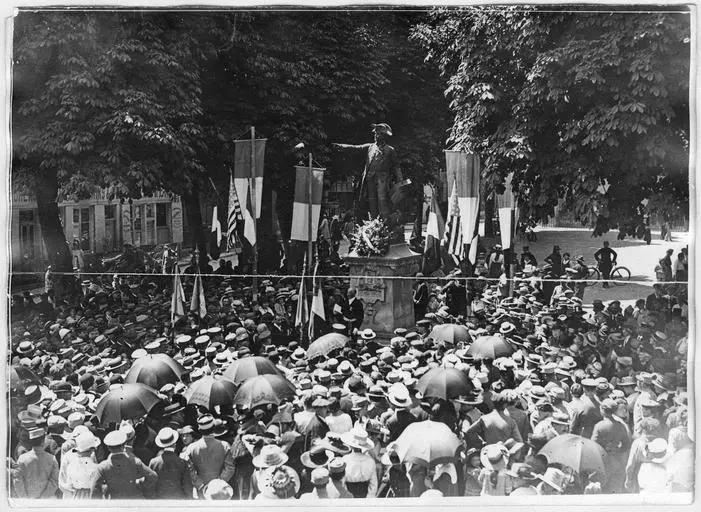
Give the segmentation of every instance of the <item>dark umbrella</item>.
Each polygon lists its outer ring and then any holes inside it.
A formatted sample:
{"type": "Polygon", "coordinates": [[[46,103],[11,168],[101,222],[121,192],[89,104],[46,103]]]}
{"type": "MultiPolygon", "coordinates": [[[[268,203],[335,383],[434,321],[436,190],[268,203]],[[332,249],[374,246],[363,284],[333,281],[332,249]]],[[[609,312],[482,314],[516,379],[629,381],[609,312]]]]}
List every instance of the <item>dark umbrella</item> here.
{"type": "Polygon", "coordinates": [[[605,482],[606,474],[605,461],[606,453],[603,447],[593,440],[574,434],[561,434],[548,441],[539,452],[548,458],[549,463],[558,463],[569,467],[580,474],[587,472],[595,472],[601,475],[601,480],[605,482]]]}
{"type": "Polygon", "coordinates": [[[181,365],[166,354],[151,354],[139,358],[135,360],[125,377],[125,383],[141,383],[157,390],[166,384],[178,382],[185,370],[181,365]]]}
{"type": "Polygon", "coordinates": [[[455,324],[439,324],[434,327],[429,335],[429,337],[433,339],[437,342],[449,343],[455,345],[461,342],[468,342],[472,339],[466,326],[455,324]]]}
{"type": "Polygon", "coordinates": [[[476,359],[495,359],[499,357],[505,357],[511,355],[515,350],[501,335],[494,335],[490,336],[480,336],[471,344],[466,353],[471,355],[476,359]]]}
{"type": "Polygon", "coordinates": [[[421,393],[424,397],[431,397],[449,400],[468,393],[475,388],[466,373],[455,368],[433,368],[424,374],[417,383],[417,391],[421,393]]]}
{"type": "Polygon", "coordinates": [[[21,386],[32,383],[37,385],[41,383],[41,379],[37,376],[28,368],[24,366],[12,366],[10,369],[10,389],[17,389],[21,386]]]}
{"type": "Polygon", "coordinates": [[[231,405],[236,391],[236,385],[231,381],[223,377],[207,375],[199,379],[190,385],[184,396],[187,400],[188,404],[196,404],[205,407],[211,411],[218,405],[231,405]]]}
{"type": "Polygon", "coordinates": [[[325,356],[334,350],[342,348],[348,343],[349,339],[347,336],[339,333],[330,333],[320,337],[309,345],[306,354],[308,360],[312,360],[317,357],[321,356],[325,356]]]}
{"type": "Polygon", "coordinates": [[[234,404],[252,408],[258,405],[269,404],[280,404],[282,400],[286,399],[291,400],[296,396],[296,387],[284,377],[280,375],[273,375],[267,374],[250,378],[244,381],[234,397],[234,404]]]}
{"type": "Polygon", "coordinates": [[[237,384],[239,384],[249,378],[266,374],[279,375],[280,371],[270,359],[260,356],[253,356],[233,361],[224,372],[222,376],[237,384]]]}
{"type": "Polygon", "coordinates": [[[145,416],[160,400],[156,392],[150,387],[140,383],[128,383],[105,394],[99,401],[96,408],[95,415],[98,419],[101,425],[120,422],[124,419],[131,419],[145,416]]]}

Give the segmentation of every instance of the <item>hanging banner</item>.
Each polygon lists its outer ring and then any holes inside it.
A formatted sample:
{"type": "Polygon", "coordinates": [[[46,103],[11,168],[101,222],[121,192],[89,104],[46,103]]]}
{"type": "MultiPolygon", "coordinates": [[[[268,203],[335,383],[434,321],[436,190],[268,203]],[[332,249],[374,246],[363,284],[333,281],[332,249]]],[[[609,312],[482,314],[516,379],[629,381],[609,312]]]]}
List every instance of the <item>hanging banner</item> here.
{"type": "Polygon", "coordinates": [[[296,178],[291,235],[291,240],[309,241],[308,224],[309,209],[311,204],[312,226],[311,240],[316,242],[318,229],[323,191],[323,180],[325,168],[312,168],[312,197],[310,202],[309,193],[309,186],[310,172],[309,167],[301,166],[295,166],[296,178]]]}
{"type": "Polygon", "coordinates": [[[504,183],[505,187],[504,193],[497,196],[497,203],[501,237],[501,244],[504,250],[511,248],[516,219],[515,199],[512,188],[513,173],[510,173],[506,178],[504,183]]]}
{"type": "Polygon", "coordinates": [[[265,147],[267,139],[255,139],[255,170],[252,170],[251,159],[251,146],[252,140],[234,140],[235,146],[234,168],[233,175],[236,192],[239,202],[242,207],[250,202],[255,202],[255,219],[260,218],[263,188],[265,147]]]}

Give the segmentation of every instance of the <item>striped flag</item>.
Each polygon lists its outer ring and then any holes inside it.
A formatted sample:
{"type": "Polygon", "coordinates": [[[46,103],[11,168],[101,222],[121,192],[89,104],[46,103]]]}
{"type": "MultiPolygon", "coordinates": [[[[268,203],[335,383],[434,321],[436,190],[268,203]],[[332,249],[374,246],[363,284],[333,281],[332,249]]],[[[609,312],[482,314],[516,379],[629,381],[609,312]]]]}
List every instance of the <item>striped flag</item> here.
{"type": "Polygon", "coordinates": [[[197,313],[200,319],[204,318],[207,314],[207,310],[204,292],[201,275],[199,273],[195,275],[195,279],[192,296],[191,298],[190,311],[191,312],[197,313]]]}
{"type": "Polygon", "coordinates": [[[324,307],[324,302],[322,289],[317,280],[317,273],[319,264],[317,260],[314,271],[313,282],[314,294],[312,300],[311,308],[309,314],[309,324],[308,335],[310,340],[315,339],[315,330],[316,324],[315,317],[319,317],[322,321],[326,322],[324,307]]]}
{"type": "Polygon", "coordinates": [[[454,180],[449,200],[449,204],[448,219],[446,223],[445,232],[443,237],[442,244],[457,266],[463,260],[465,253],[459,207],[458,203],[457,188],[454,180]]]}
{"type": "Polygon", "coordinates": [[[311,240],[316,242],[317,236],[323,191],[323,186],[324,168],[312,168],[312,197],[310,202],[309,193],[309,186],[310,172],[309,167],[300,166],[296,166],[296,179],[292,221],[291,240],[309,241],[308,227],[309,221],[308,216],[311,201],[312,227],[311,240]]]}
{"type": "Polygon", "coordinates": [[[233,173],[230,173],[229,198],[228,206],[227,229],[227,250],[239,253],[241,252],[241,246],[238,234],[238,228],[243,218],[239,201],[234,182],[233,173]]]}
{"type": "Polygon", "coordinates": [[[256,238],[255,219],[260,218],[262,200],[264,169],[264,162],[266,139],[255,139],[255,169],[253,169],[251,158],[251,140],[234,140],[235,146],[234,171],[234,185],[237,198],[243,207],[242,216],[244,224],[244,236],[252,246],[256,246],[256,238]]]}
{"type": "Polygon", "coordinates": [[[178,318],[185,315],[184,303],[185,301],[185,296],[180,277],[177,263],[174,267],[174,277],[173,292],[171,302],[171,325],[174,325],[178,318]]]}
{"type": "Polygon", "coordinates": [[[440,210],[436,191],[434,190],[432,195],[431,206],[429,212],[427,225],[423,261],[423,272],[429,274],[434,272],[441,267],[441,254],[440,245],[443,234],[445,228],[445,224],[440,210]]]}
{"type": "MultiPolygon", "coordinates": [[[[446,166],[448,182],[452,184],[456,190],[462,230],[463,241],[471,245],[478,232],[479,222],[479,211],[480,163],[479,156],[460,150],[446,150],[446,166]]],[[[467,252],[468,260],[473,264],[477,261],[470,256],[473,252],[471,247],[467,252]]]]}

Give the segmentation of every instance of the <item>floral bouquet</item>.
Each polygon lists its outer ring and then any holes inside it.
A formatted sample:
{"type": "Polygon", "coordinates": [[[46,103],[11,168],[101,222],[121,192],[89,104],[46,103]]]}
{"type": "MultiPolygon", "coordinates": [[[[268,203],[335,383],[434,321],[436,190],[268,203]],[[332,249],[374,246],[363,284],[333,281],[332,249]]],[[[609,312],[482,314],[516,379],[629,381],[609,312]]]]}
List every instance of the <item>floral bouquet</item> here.
{"type": "Polygon", "coordinates": [[[359,256],[383,256],[389,251],[390,243],[390,232],[383,220],[378,217],[374,219],[366,220],[357,228],[353,235],[353,246],[359,256]]]}

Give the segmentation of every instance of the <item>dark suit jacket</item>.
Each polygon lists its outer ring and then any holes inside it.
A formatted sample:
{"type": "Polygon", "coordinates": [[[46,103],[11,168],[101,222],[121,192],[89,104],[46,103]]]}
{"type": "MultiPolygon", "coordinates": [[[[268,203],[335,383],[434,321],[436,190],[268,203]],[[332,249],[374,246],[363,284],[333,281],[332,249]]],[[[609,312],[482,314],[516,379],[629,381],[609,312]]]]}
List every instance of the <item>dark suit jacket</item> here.
{"type": "MultiPolygon", "coordinates": [[[[99,489],[100,484],[107,484],[107,496],[112,499],[142,499],[151,497],[154,484],[157,480],[157,475],[132,454],[123,452],[110,454],[107,459],[98,465],[98,476],[95,486],[99,489]],[[135,480],[144,478],[143,484],[137,484],[135,480]]],[[[93,492],[93,496],[99,496],[99,492],[93,492]]]]}
{"type": "Polygon", "coordinates": [[[350,327],[352,331],[352,329],[360,329],[363,320],[364,310],[362,303],[357,297],[352,304],[347,305],[344,312],[344,316],[352,320],[350,327]]]}
{"type": "Polygon", "coordinates": [[[571,433],[582,436],[587,438],[591,438],[594,427],[602,418],[599,409],[599,405],[586,395],[584,395],[577,401],[573,403],[572,421],[571,428],[571,433]]]}
{"type": "Polygon", "coordinates": [[[186,462],[172,451],[165,449],[162,453],[152,459],[149,464],[149,468],[153,470],[158,476],[155,486],[155,497],[161,499],[192,499],[193,495],[192,492],[193,486],[190,473],[186,462]]]}

